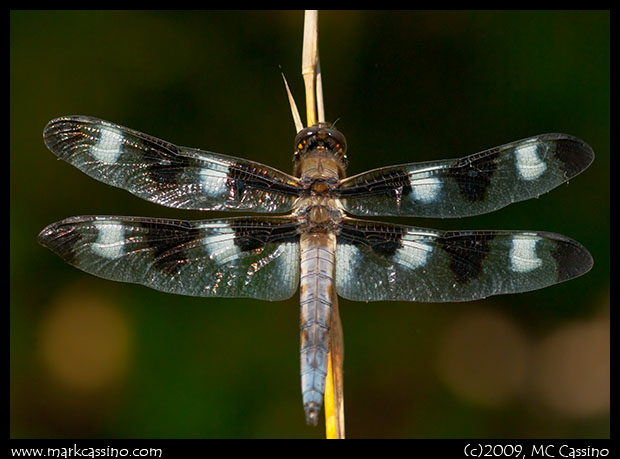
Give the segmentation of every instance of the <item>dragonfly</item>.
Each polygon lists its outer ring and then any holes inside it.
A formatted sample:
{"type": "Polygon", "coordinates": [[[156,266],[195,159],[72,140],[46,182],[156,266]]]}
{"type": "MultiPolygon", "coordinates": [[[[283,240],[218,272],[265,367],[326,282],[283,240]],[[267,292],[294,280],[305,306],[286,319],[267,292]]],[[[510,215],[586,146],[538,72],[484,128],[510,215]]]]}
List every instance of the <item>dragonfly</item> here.
{"type": "Polygon", "coordinates": [[[75,216],[46,226],[37,240],[68,263],[88,273],[110,280],[140,284],[164,292],[202,297],[240,297],[272,301],[285,300],[300,292],[300,347],[302,396],[307,424],[316,425],[324,397],[335,294],[352,301],[460,302],[534,290],[579,277],[590,270],[594,261],[585,247],[565,236],[545,231],[502,231],[490,230],[446,231],[354,218],[380,216],[456,218],[483,214],[523,200],[538,197],[581,173],[594,161],[594,151],[581,139],[565,134],[542,134],[456,159],[388,166],[347,177],[346,137],[333,125],[324,122],[301,129],[295,137],[292,175],[254,161],[176,145],[126,127],[88,116],[66,116],[49,121],[43,132],[44,142],[52,153],[97,180],[125,190],[145,200],[173,208],[226,211],[245,211],[253,215],[201,220],[187,220],[118,216],[75,216]]]}

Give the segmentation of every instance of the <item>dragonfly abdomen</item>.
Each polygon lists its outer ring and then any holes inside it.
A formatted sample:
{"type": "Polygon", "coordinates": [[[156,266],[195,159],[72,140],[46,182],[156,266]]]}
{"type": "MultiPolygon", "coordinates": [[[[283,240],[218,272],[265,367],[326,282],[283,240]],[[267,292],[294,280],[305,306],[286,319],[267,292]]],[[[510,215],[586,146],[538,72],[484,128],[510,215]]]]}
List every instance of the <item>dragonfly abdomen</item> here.
{"type": "Polygon", "coordinates": [[[332,233],[303,233],[300,240],[301,269],[300,277],[301,335],[301,376],[302,394],[307,423],[313,425],[317,423],[318,415],[323,401],[328,364],[328,357],[330,342],[333,284],[336,239],[332,233]]]}

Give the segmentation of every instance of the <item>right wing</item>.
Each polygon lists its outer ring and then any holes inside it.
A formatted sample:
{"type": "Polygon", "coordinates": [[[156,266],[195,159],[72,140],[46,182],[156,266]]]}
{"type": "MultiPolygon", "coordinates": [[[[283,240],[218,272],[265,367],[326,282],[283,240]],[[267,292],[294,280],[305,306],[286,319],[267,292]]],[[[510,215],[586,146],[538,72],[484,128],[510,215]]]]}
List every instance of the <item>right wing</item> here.
{"type": "Polygon", "coordinates": [[[367,216],[409,216],[445,218],[477,215],[494,211],[512,203],[536,197],[564,183],[584,170],[592,163],[594,156],[592,149],[582,140],[565,134],[543,134],[457,159],[384,167],[343,179],[337,192],[346,211],[354,215],[367,216]]]}
{"type": "Polygon", "coordinates": [[[547,232],[527,231],[442,231],[363,220],[345,219],[340,225],[337,241],[336,268],[336,283],[338,295],[353,301],[405,301],[438,302],[472,301],[493,295],[524,292],[539,289],[583,275],[591,269],[593,260],[589,252],[577,242],[562,235],[547,232]]]}

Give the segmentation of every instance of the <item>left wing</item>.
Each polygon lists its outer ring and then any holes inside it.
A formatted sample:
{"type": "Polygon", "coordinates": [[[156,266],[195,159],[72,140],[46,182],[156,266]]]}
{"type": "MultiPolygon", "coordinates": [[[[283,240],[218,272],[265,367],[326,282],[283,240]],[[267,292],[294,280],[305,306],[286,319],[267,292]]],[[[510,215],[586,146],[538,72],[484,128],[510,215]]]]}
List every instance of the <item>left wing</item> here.
{"type": "Polygon", "coordinates": [[[134,217],[98,216],[70,217],[50,225],[39,234],[39,241],[69,263],[88,273],[111,280],[141,284],[160,291],[193,296],[246,297],[275,301],[290,298],[297,289],[299,273],[299,255],[297,223],[289,218],[234,218],[215,220],[189,221],[134,217]]]}
{"type": "Polygon", "coordinates": [[[285,212],[291,209],[300,192],[298,179],[268,166],[244,159],[179,146],[119,125],[95,118],[83,116],[67,116],[50,121],[45,128],[43,134],[46,145],[53,153],[95,179],[116,187],[123,188],[144,199],[173,208],[207,210],[251,210],[255,212],[285,212]]]}
{"type": "Polygon", "coordinates": [[[536,197],[551,190],[582,172],[592,163],[594,156],[592,149],[580,139],[564,134],[544,134],[508,144],[458,159],[421,163],[414,163],[376,169],[343,180],[337,192],[346,211],[354,215],[373,216],[465,217],[491,212],[512,203],[536,197]]]}
{"type": "Polygon", "coordinates": [[[523,292],[541,288],[577,277],[589,271],[593,264],[592,257],[586,249],[576,242],[562,235],[547,232],[503,231],[437,231],[428,229],[360,220],[346,219],[340,225],[337,241],[336,268],[336,284],[338,294],[347,299],[357,301],[380,301],[389,300],[431,302],[471,301],[492,295],[523,292]]]}

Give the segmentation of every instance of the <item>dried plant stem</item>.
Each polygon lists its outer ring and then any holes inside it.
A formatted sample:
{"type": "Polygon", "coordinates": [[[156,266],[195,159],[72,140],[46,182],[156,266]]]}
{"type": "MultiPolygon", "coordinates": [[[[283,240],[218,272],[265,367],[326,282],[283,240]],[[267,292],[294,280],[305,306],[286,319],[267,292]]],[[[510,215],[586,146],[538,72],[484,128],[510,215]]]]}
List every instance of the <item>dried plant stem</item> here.
{"type": "Polygon", "coordinates": [[[328,372],[326,379],[325,410],[326,422],[326,438],[339,439],[345,439],[344,410],[343,377],[344,344],[341,321],[339,316],[338,303],[338,298],[334,288],[332,308],[331,335],[328,372]]]}
{"type": "Polygon", "coordinates": [[[316,92],[317,112],[318,122],[325,122],[324,104],[323,97],[322,77],[321,75],[320,60],[317,51],[316,74],[316,92]]]}
{"type": "MultiPolygon", "coordinates": [[[[343,367],[344,349],[342,328],[339,315],[337,294],[334,287],[332,302],[332,313],[328,373],[326,379],[325,403],[326,439],[340,439],[345,438],[344,421],[343,381],[343,367]]],[[[306,102],[307,126],[311,126],[319,122],[324,122],[325,118],[322,83],[318,47],[318,10],[305,10],[302,66],[302,74],[305,86],[306,102]]]]}
{"type": "Polygon", "coordinates": [[[306,10],[304,18],[303,52],[302,55],[302,76],[304,80],[306,101],[307,127],[316,124],[316,76],[318,56],[318,10],[306,10]]]}
{"type": "Polygon", "coordinates": [[[294,99],[289,87],[284,73],[282,73],[282,77],[284,81],[285,86],[292,114],[297,134],[303,129],[303,124],[298,110],[294,99]]]}

